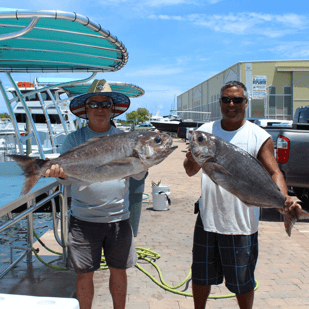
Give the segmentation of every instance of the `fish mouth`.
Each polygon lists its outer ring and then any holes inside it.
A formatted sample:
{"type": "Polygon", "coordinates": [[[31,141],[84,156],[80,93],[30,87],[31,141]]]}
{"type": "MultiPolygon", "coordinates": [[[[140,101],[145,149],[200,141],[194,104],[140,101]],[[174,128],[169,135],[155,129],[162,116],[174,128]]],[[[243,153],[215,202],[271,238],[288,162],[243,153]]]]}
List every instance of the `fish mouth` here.
{"type": "Polygon", "coordinates": [[[176,145],[166,145],[163,151],[165,153],[169,153],[169,154],[171,153],[179,147],[176,145]]]}

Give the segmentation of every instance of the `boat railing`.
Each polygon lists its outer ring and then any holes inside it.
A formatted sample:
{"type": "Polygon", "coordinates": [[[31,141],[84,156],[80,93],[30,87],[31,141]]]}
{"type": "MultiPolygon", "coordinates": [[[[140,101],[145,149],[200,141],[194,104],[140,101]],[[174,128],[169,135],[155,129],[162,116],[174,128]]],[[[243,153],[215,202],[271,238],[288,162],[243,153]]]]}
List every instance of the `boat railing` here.
{"type": "Polygon", "coordinates": [[[33,246],[33,213],[47,203],[51,202],[53,225],[53,231],[55,239],[62,248],[62,259],[61,263],[65,264],[67,257],[67,246],[68,224],[68,211],[67,200],[69,187],[61,185],[56,180],[44,186],[37,190],[19,198],[8,204],[7,204],[0,208],[0,217],[7,217],[7,221],[0,226],[0,232],[4,231],[14,224],[26,217],[27,219],[27,246],[21,247],[11,246],[10,261],[10,265],[3,270],[0,274],[0,279],[4,276],[24,258],[26,257],[26,263],[33,263],[33,254],[32,250],[33,246]],[[27,204],[27,209],[21,212],[17,215],[13,217],[12,212],[24,204],[27,204]],[[25,250],[16,260],[13,260],[13,249],[25,250]],[[59,196],[59,203],[60,213],[56,213],[56,205],[55,198],[59,196]],[[36,203],[36,198],[47,192],[47,197],[36,203]],[[60,222],[60,237],[58,234],[58,230],[59,220],[60,222]]]}
{"type": "MultiPolygon", "coordinates": [[[[97,74],[92,72],[91,76],[81,80],[77,80],[39,88],[35,80],[34,86],[37,89],[30,89],[25,93],[21,93],[18,86],[9,72],[5,72],[14,89],[15,93],[18,95],[11,99],[10,99],[4,86],[0,78],[0,88],[12,122],[16,137],[18,148],[20,154],[25,154],[24,151],[23,143],[34,137],[38,147],[38,151],[42,159],[45,159],[45,154],[43,146],[39,138],[38,129],[31,115],[31,111],[27,105],[26,98],[37,94],[44,116],[52,149],[52,153],[57,153],[57,147],[55,139],[57,134],[62,133],[66,135],[71,131],[73,131],[77,128],[70,128],[74,126],[74,122],[70,123],[65,119],[59,106],[61,103],[68,102],[74,98],[67,98],[62,100],[56,98],[51,90],[57,88],[67,85],[73,85],[87,81],[95,76],[97,74]],[[27,119],[26,131],[28,131],[28,135],[23,135],[18,126],[17,120],[11,104],[20,102],[25,112],[27,119]],[[47,109],[52,107],[56,110],[60,120],[60,126],[62,126],[61,132],[54,132],[47,109]],[[51,102],[44,100],[42,94],[43,92],[47,93],[51,100],[51,102]]],[[[80,121],[77,125],[81,126],[80,121]]]]}

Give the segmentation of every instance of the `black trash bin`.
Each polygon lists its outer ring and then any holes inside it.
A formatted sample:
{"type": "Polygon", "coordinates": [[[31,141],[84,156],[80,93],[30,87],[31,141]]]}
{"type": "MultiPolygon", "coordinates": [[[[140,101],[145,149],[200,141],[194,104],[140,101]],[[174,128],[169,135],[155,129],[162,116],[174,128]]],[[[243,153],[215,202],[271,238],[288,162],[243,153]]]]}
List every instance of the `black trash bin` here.
{"type": "Polygon", "coordinates": [[[134,237],[136,237],[138,232],[139,223],[141,214],[143,196],[145,180],[148,174],[148,171],[145,176],[142,180],[136,180],[132,178],[129,179],[129,202],[130,220],[133,231],[134,237]]]}

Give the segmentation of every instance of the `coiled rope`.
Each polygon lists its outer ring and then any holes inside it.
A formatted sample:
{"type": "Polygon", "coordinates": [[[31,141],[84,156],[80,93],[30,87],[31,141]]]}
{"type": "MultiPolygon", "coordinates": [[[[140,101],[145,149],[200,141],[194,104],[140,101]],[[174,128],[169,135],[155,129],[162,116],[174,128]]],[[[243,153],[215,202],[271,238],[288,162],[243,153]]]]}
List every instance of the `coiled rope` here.
{"type": "MultiPolygon", "coordinates": [[[[193,295],[192,293],[176,290],[185,284],[190,280],[191,276],[191,269],[187,276],[179,285],[175,286],[171,286],[166,283],[163,278],[162,272],[158,266],[154,261],[155,261],[161,257],[161,255],[151,250],[140,247],[136,247],[136,251],[138,258],[146,261],[156,268],[160,279],[160,281],[158,280],[148,272],[138,263],[135,266],[146,275],[155,283],[162,288],[168,291],[179,295],[192,297],[193,295]]],[[[55,266],[48,263],[41,259],[36,249],[32,247],[32,251],[40,262],[49,267],[60,270],[67,270],[66,267],[55,266]]],[[[231,298],[237,295],[232,293],[233,294],[219,295],[210,295],[209,298],[212,299],[231,298]]],[[[50,252],[61,256],[63,254],[50,249],[42,242],[33,230],[34,235],[43,247],[50,252]]],[[[102,254],[100,266],[100,269],[105,270],[103,269],[108,269],[105,259],[104,255],[102,254]]],[[[259,286],[256,280],[256,286],[254,290],[257,290],[259,286]]]]}

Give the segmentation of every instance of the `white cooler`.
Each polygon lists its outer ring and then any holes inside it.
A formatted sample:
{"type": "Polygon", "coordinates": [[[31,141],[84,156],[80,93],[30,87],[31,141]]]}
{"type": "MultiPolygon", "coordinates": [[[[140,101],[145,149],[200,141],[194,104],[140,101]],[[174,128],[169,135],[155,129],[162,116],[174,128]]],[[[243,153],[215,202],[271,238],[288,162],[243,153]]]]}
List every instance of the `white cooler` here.
{"type": "Polygon", "coordinates": [[[158,186],[152,186],[153,209],[154,210],[162,211],[163,210],[169,210],[169,206],[170,202],[169,198],[170,192],[170,187],[169,185],[165,185],[161,184],[158,186]]]}
{"type": "Polygon", "coordinates": [[[44,309],[79,309],[79,303],[77,299],[73,298],[66,298],[50,297],[30,296],[10,294],[0,294],[0,308],[3,309],[44,309]]]}

